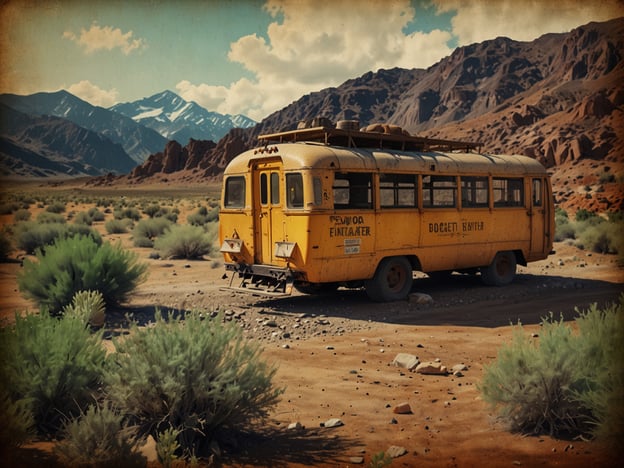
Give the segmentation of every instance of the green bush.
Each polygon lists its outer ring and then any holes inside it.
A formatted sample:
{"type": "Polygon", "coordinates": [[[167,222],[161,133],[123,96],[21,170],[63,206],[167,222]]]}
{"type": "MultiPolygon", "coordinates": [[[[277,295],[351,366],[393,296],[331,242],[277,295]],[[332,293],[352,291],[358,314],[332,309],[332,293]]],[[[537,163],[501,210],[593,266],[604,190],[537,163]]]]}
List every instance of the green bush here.
{"type": "Polygon", "coordinates": [[[65,212],[66,207],[64,203],[59,202],[55,202],[50,204],[46,207],[46,212],[53,213],[61,213],[65,212]]]}
{"type": "Polygon", "coordinates": [[[128,467],[145,467],[146,459],[138,452],[132,430],[125,426],[123,422],[123,416],[115,412],[107,403],[99,407],[91,405],[82,416],[68,422],[64,428],[65,439],[54,448],[63,466],[86,467],[113,467],[117,466],[128,467]]]}
{"type": "Polygon", "coordinates": [[[71,317],[80,320],[85,326],[100,327],[104,324],[105,318],[105,305],[103,295],[96,291],[79,291],[74,296],[71,304],[64,308],[62,314],[65,317],[71,317]]]}
{"type": "Polygon", "coordinates": [[[123,208],[122,209],[118,209],[114,211],[114,219],[123,219],[127,218],[137,222],[141,219],[141,215],[137,208],[123,208]]]}
{"type": "Polygon", "coordinates": [[[0,231],[0,261],[4,261],[8,259],[10,254],[13,249],[11,238],[6,231],[0,231]]]}
{"type": "Polygon", "coordinates": [[[172,222],[165,218],[160,217],[158,218],[151,218],[139,221],[133,230],[133,241],[135,246],[140,247],[152,247],[154,239],[164,233],[166,229],[172,225],[172,222]]]}
{"type": "Polygon", "coordinates": [[[624,294],[619,303],[600,311],[594,304],[588,311],[580,313],[577,319],[579,334],[573,333],[572,328],[561,320],[543,319],[539,340],[534,340],[524,333],[520,325],[514,328],[512,343],[503,346],[499,351],[497,360],[485,368],[485,373],[479,388],[486,402],[498,409],[501,417],[507,421],[514,430],[534,434],[545,433],[568,436],[609,433],[622,440],[623,403],[621,390],[624,380],[622,343],[624,339],[623,315],[624,311],[624,294]]]}
{"type": "Polygon", "coordinates": [[[162,257],[167,258],[179,258],[194,259],[202,257],[209,254],[212,250],[215,237],[208,234],[200,226],[182,225],[173,225],[160,237],[155,240],[154,248],[162,252],[162,257]]]}
{"type": "Polygon", "coordinates": [[[79,224],[89,225],[89,226],[93,224],[93,222],[102,221],[105,219],[105,215],[100,211],[96,208],[91,208],[87,211],[80,212],[75,216],[74,223],[79,224]]]}
{"type": "Polygon", "coordinates": [[[127,233],[133,224],[132,220],[126,218],[124,219],[111,219],[105,223],[105,228],[108,234],[116,234],[127,233]]]}
{"type": "Polygon", "coordinates": [[[37,431],[41,434],[56,435],[60,429],[65,418],[70,418],[78,414],[93,401],[101,385],[101,377],[105,359],[105,350],[101,344],[101,333],[91,334],[79,320],[60,320],[44,313],[39,315],[15,316],[15,325],[0,328],[0,356],[10,356],[10,358],[0,360],[0,394],[8,395],[11,402],[29,406],[37,431]]]}
{"type": "Polygon", "coordinates": [[[179,431],[178,441],[186,458],[205,453],[211,441],[216,441],[222,430],[247,428],[266,417],[268,410],[276,404],[283,390],[274,388],[271,382],[276,370],[260,360],[260,346],[245,339],[239,326],[232,322],[223,322],[221,315],[211,319],[204,319],[197,313],[188,313],[184,319],[170,317],[166,321],[157,310],[154,326],[140,328],[134,323],[129,335],[122,340],[114,341],[116,352],[111,355],[112,363],[105,373],[108,397],[119,410],[130,418],[130,423],[138,425],[140,437],[150,434],[157,440],[160,433],[169,430],[179,431]]]}
{"type": "Polygon", "coordinates": [[[203,226],[209,223],[213,222],[218,221],[219,209],[217,208],[212,209],[209,211],[207,207],[201,206],[196,212],[188,216],[187,219],[188,224],[198,226],[203,226]]]}
{"type": "Polygon", "coordinates": [[[14,222],[18,223],[19,222],[25,221],[29,221],[32,215],[30,211],[26,209],[20,209],[14,213],[14,222]]]}
{"type": "Polygon", "coordinates": [[[60,239],[44,250],[36,250],[36,261],[25,260],[23,267],[17,278],[20,291],[28,298],[36,301],[40,307],[47,309],[50,313],[57,314],[70,303],[76,292],[84,290],[99,291],[104,298],[105,303],[109,306],[118,304],[126,299],[128,295],[145,277],[147,265],[137,263],[138,254],[122,249],[120,243],[114,246],[109,243],[98,244],[89,237],[77,236],[65,239],[60,239]]]}
{"type": "Polygon", "coordinates": [[[37,249],[44,249],[50,245],[58,239],[70,238],[79,235],[89,237],[99,245],[102,241],[100,234],[84,225],[68,225],[55,223],[45,224],[40,224],[36,222],[24,222],[16,224],[15,235],[17,248],[23,250],[28,254],[34,254],[37,249]]]}
{"type": "Polygon", "coordinates": [[[567,239],[574,239],[576,236],[576,231],[574,225],[570,221],[567,212],[561,208],[557,207],[555,211],[555,235],[554,240],[558,242],[567,239]]]}
{"type": "Polygon", "coordinates": [[[61,214],[49,212],[41,212],[37,217],[36,221],[41,224],[47,224],[51,223],[56,224],[66,224],[66,218],[61,214]]]}
{"type": "Polygon", "coordinates": [[[34,421],[32,412],[30,402],[24,399],[14,401],[1,383],[0,386],[0,420],[3,422],[0,425],[0,447],[18,447],[28,440],[31,436],[34,429],[34,421]]]}
{"type": "Polygon", "coordinates": [[[601,223],[587,226],[579,233],[576,245],[580,248],[603,254],[612,253],[610,254],[624,253],[624,239],[622,235],[624,231],[624,223],[601,222],[601,223]]]}

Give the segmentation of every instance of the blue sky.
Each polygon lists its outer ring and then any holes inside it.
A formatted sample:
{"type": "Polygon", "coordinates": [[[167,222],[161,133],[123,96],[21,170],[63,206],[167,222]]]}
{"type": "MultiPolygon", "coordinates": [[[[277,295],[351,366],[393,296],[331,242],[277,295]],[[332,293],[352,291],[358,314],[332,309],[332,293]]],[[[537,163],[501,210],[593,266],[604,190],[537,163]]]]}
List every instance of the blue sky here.
{"type": "Polygon", "coordinates": [[[426,68],[451,53],[455,47],[502,36],[528,41],[548,32],[565,32],[589,21],[603,21],[624,15],[624,7],[621,0],[309,0],[136,0],[129,1],[7,0],[0,7],[0,93],[30,94],[35,92],[65,89],[93,104],[108,107],[118,102],[132,101],[169,89],[211,110],[229,114],[241,113],[258,120],[298,99],[302,95],[344,82],[368,71],[395,67],[426,68]]]}

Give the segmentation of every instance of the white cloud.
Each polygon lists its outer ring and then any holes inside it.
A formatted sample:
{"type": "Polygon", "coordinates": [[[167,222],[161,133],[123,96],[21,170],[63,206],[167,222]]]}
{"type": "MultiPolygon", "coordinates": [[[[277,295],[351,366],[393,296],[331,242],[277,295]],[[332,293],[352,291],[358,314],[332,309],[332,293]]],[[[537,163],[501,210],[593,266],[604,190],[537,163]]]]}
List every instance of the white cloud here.
{"type": "Polygon", "coordinates": [[[504,35],[516,40],[532,40],[546,32],[564,32],[590,21],[601,21],[623,15],[620,0],[603,0],[596,2],[585,0],[477,0],[469,2],[462,0],[432,0],[439,13],[455,12],[448,30],[435,29],[429,32],[415,32],[408,34],[404,31],[418,13],[408,0],[363,1],[357,0],[268,0],[264,8],[275,18],[264,35],[246,35],[231,44],[228,56],[231,61],[240,63],[253,74],[253,79],[240,79],[226,87],[180,82],[177,89],[185,99],[195,101],[211,110],[231,114],[243,113],[257,121],[311,92],[338,85],[347,80],[381,68],[427,68],[452,52],[447,44],[457,38],[460,46],[504,35]]]}
{"type": "Polygon", "coordinates": [[[521,41],[531,41],[544,34],[565,32],[592,21],[604,21],[624,15],[624,7],[621,0],[602,0],[598,1],[584,0],[489,0],[470,2],[463,0],[433,0],[440,12],[457,11],[452,20],[452,32],[458,39],[458,45],[460,46],[504,36],[521,41]]]}
{"type": "Polygon", "coordinates": [[[228,56],[230,60],[241,64],[255,76],[253,80],[242,79],[226,87],[180,82],[176,88],[187,101],[192,95],[197,103],[219,112],[233,114],[242,113],[259,120],[308,93],[339,84],[371,70],[398,67],[412,68],[429,66],[452,51],[446,44],[452,38],[449,32],[436,30],[429,33],[416,33],[407,35],[401,31],[413,20],[415,12],[408,0],[390,0],[382,2],[365,1],[301,0],[269,0],[264,7],[275,18],[266,31],[267,39],[257,35],[244,36],[232,44],[228,56]]]}
{"type": "Polygon", "coordinates": [[[146,41],[141,38],[133,38],[134,32],[130,31],[123,33],[121,29],[110,26],[99,26],[95,21],[88,30],[82,28],[78,37],[73,31],[64,31],[63,38],[67,39],[83,47],[85,53],[90,54],[99,50],[111,50],[119,48],[126,56],[135,51],[144,49],[147,45],[146,41]]]}
{"type": "Polygon", "coordinates": [[[93,84],[87,80],[83,80],[68,87],[67,90],[72,94],[94,105],[107,108],[115,104],[118,100],[118,93],[116,89],[104,90],[93,84]]]}

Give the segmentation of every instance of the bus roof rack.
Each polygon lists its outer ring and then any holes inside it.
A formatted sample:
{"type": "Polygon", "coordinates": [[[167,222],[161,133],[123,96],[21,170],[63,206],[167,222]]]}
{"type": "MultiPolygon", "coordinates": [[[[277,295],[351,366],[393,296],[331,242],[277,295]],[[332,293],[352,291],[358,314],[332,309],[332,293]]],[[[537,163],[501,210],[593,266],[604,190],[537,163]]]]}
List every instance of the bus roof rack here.
{"type": "Polygon", "coordinates": [[[473,150],[480,152],[482,143],[436,139],[412,136],[403,131],[399,133],[384,133],[377,131],[363,131],[355,129],[346,129],[323,126],[308,128],[302,128],[294,130],[261,135],[257,138],[266,145],[270,142],[284,143],[289,142],[302,142],[311,141],[323,143],[328,145],[358,148],[395,149],[405,151],[460,151],[469,152],[473,150]]]}

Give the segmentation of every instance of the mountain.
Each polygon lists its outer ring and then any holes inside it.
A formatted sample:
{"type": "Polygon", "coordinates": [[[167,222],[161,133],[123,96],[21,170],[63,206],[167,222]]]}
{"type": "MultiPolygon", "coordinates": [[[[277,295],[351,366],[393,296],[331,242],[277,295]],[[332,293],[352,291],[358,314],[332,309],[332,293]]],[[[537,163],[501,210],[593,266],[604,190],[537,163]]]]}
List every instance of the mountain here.
{"type": "MultiPolygon", "coordinates": [[[[502,37],[456,49],[452,54],[427,69],[395,69],[370,72],[334,87],[311,93],[270,115],[253,128],[229,134],[212,149],[207,151],[202,162],[205,168],[195,172],[186,164],[180,172],[180,178],[202,177],[207,173],[217,173],[220,167],[236,155],[232,148],[250,148],[256,145],[258,135],[297,128],[298,124],[320,116],[335,121],[355,118],[363,126],[380,121],[401,126],[412,134],[437,138],[480,141],[485,152],[505,154],[525,154],[542,162],[551,171],[557,204],[563,207],[570,206],[602,211],[624,210],[624,204],[620,181],[624,178],[624,17],[601,23],[590,23],[566,33],[547,34],[531,42],[521,42],[502,37]]],[[[148,176],[145,171],[137,170],[143,178],[148,176]]]]}
{"type": "Polygon", "coordinates": [[[79,126],[63,118],[48,116],[35,116],[22,113],[0,104],[0,174],[5,175],[16,175],[33,177],[52,176],[100,175],[108,173],[127,173],[137,164],[125,152],[121,146],[112,142],[102,135],[79,126]]]}
{"type": "Polygon", "coordinates": [[[190,139],[201,140],[209,140],[218,141],[232,128],[248,128],[254,126],[256,122],[240,114],[232,116],[209,111],[193,102],[188,102],[169,90],[133,102],[116,104],[109,109],[131,118],[136,122],[157,132],[169,140],[175,140],[182,143],[187,143],[190,139]]]}
{"type": "Polygon", "coordinates": [[[127,117],[104,108],[92,105],[65,91],[59,91],[51,93],[38,93],[26,96],[7,94],[0,95],[0,102],[6,106],[23,113],[42,116],[46,115],[64,118],[79,126],[100,134],[121,145],[126,153],[137,163],[143,162],[149,155],[158,151],[166,144],[167,139],[155,131],[139,124],[127,117]]]}

